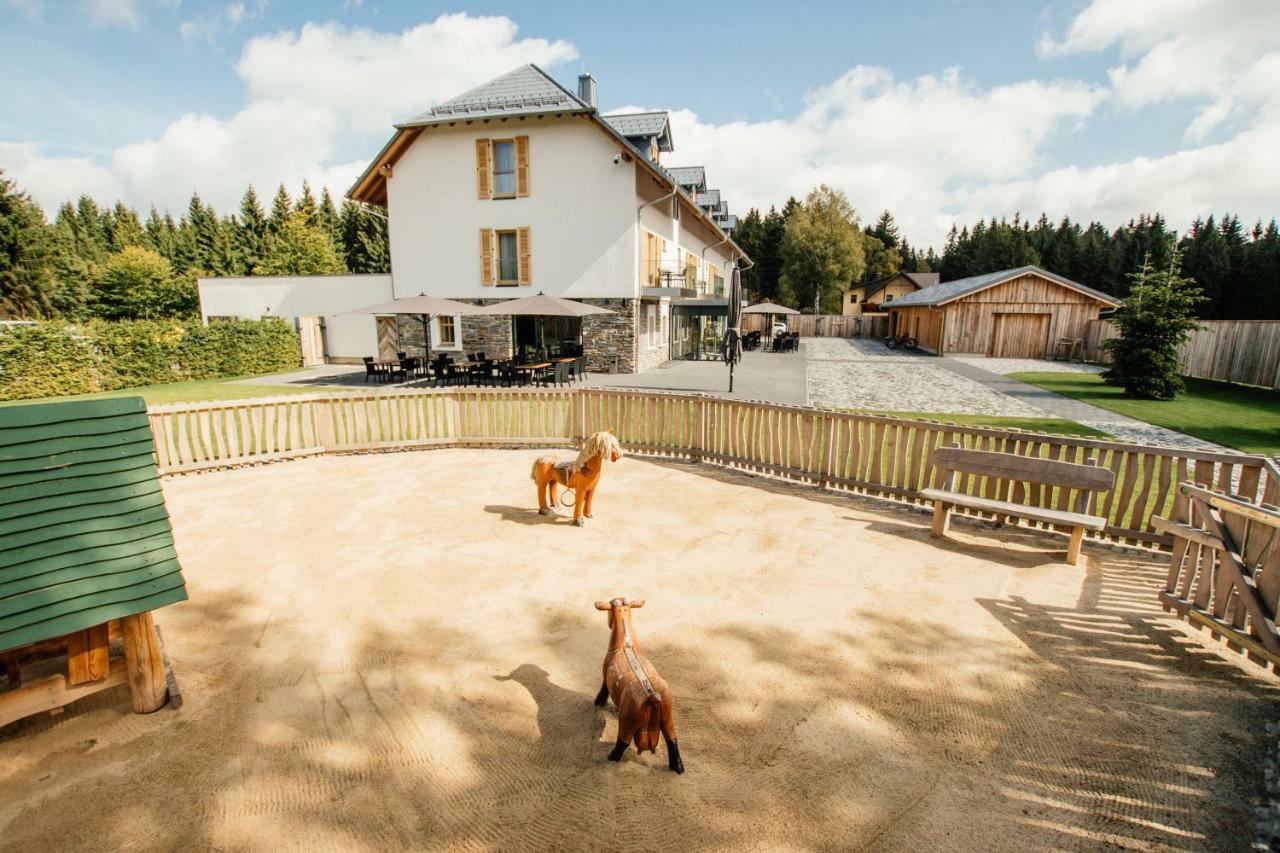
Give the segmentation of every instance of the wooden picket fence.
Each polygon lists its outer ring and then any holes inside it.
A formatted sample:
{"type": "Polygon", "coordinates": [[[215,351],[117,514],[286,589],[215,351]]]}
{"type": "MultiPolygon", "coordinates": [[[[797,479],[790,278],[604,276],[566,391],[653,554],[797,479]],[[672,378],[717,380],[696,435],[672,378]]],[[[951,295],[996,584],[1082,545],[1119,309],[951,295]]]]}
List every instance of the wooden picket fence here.
{"type": "MultiPolygon", "coordinates": [[[[1174,537],[1152,525],[1152,516],[1170,516],[1178,499],[1176,485],[1185,480],[1255,501],[1280,502],[1280,472],[1262,456],[1160,447],[769,404],[684,394],[587,388],[555,389],[486,389],[460,388],[357,392],[158,406],[148,410],[161,473],[173,474],[316,455],[438,447],[536,447],[572,444],[595,431],[611,428],[630,452],[697,461],[834,489],[924,504],[919,491],[938,484],[930,457],[936,448],[958,442],[961,446],[1078,463],[1092,458],[1118,475],[1116,488],[1100,498],[1099,511],[1109,522],[1100,537],[1128,544],[1169,548],[1174,537]]],[[[965,476],[956,487],[988,497],[1066,510],[1067,492],[1041,486],[965,476]]]]}
{"type": "MultiPolygon", "coordinates": [[[[1280,321],[1200,321],[1201,328],[1191,333],[1189,339],[1179,349],[1180,370],[1185,375],[1197,378],[1234,382],[1280,389],[1280,321]]],[[[1119,336],[1115,324],[1108,320],[1091,320],[1085,334],[1085,359],[1109,364],[1110,358],[1102,343],[1119,336]]]]}
{"type": "MultiPolygon", "coordinates": [[[[777,319],[785,321],[789,332],[794,332],[803,337],[825,336],[830,337],[863,337],[884,338],[889,332],[889,314],[881,313],[856,316],[834,315],[777,315],[777,319]]],[[[743,331],[766,331],[769,320],[767,315],[743,314],[743,331]]]]}

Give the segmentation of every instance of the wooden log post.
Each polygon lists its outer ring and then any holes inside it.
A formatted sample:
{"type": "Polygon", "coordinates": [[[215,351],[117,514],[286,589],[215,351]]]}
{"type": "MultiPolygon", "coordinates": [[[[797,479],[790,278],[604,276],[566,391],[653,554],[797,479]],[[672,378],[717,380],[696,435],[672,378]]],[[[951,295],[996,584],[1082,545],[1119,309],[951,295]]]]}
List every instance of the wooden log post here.
{"type": "Polygon", "coordinates": [[[138,713],[148,713],[156,711],[165,704],[167,697],[167,687],[160,645],[151,613],[145,612],[120,619],[127,672],[133,710],[138,713]]]}

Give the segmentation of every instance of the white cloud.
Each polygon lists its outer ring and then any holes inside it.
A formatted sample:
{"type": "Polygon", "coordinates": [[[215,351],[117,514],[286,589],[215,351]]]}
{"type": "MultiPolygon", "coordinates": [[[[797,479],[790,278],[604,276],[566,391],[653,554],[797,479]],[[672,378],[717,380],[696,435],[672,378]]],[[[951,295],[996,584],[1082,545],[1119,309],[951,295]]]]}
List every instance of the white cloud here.
{"type": "Polygon", "coordinates": [[[236,67],[248,90],[246,105],[229,119],[196,112],[175,119],[159,137],[125,145],[113,153],[108,166],[96,166],[89,161],[45,156],[33,145],[0,147],[0,164],[50,212],[67,199],[87,191],[104,201],[121,198],[145,211],[151,204],[178,212],[185,208],[193,190],[222,211],[232,212],[249,181],[265,196],[282,180],[295,191],[303,179],[341,195],[367,164],[367,160],[333,162],[341,143],[367,139],[370,159],[394,121],[530,61],[549,67],[577,56],[568,42],[518,38],[516,26],[507,19],[450,15],[394,34],[330,25],[307,25],[298,33],[282,33],[251,39],[236,67]]]}
{"type": "Polygon", "coordinates": [[[673,113],[673,133],[677,149],[670,164],[706,164],[709,182],[723,189],[733,211],[782,203],[790,195],[800,196],[821,181],[845,190],[865,220],[885,208],[891,209],[910,240],[936,242],[950,223],[950,216],[937,216],[963,198],[971,186],[1029,176],[1039,164],[1039,151],[1048,136],[1066,132],[1094,111],[1105,95],[1100,89],[1069,81],[1020,83],[983,90],[967,80],[956,70],[899,81],[885,69],[860,66],[807,95],[805,107],[796,118],[757,123],[709,124],[687,110],[673,113]]]}
{"type": "Polygon", "coordinates": [[[1135,107],[1186,99],[1199,104],[1199,111],[1186,128],[1187,139],[1200,142],[1231,117],[1255,118],[1259,113],[1274,119],[1280,108],[1280,4],[1272,0],[1164,0],[1144,4],[1133,0],[1093,0],[1073,21],[1060,41],[1047,34],[1036,45],[1043,58],[1095,52],[1118,46],[1124,62],[1109,69],[1109,77],[1119,104],[1135,107]]]}
{"type": "Polygon", "coordinates": [[[92,24],[104,26],[109,25],[123,26],[129,28],[136,28],[141,21],[141,14],[138,8],[137,0],[83,0],[82,6],[85,14],[92,24]]]}

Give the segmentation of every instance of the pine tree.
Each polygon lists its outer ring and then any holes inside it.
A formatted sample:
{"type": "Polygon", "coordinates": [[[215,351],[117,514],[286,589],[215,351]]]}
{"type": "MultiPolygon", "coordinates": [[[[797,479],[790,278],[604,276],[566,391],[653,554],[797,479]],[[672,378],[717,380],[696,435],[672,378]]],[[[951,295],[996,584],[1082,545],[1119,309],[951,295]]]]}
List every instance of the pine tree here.
{"type": "Polygon", "coordinates": [[[356,274],[384,273],[390,270],[390,257],[386,224],[386,220],[351,201],[344,201],[340,219],[341,240],[340,248],[348,270],[356,274]]]}
{"type": "Polygon", "coordinates": [[[867,228],[867,233],[880,241],[886,251],[898,249],[901,244],[899,230],[889,210],[885,208],[875,223],[867,228]]]}
{"type": "Polygon", "coordinates": [[[1244,269],[1245,280],[1248,284],[1250,309],[1249,319],[1280,319],[1280,233],[1275,218],[1263,229],[1260,220],[1254,230],[1253,238],[1245,248],[1244,269]]]}
{"type": "Polygon", "coordinates": [[[141,245],[143,241],[143,234],[142,225],[136,212],[122,202],[117,202],[112,210],[103,214],[108,249],[112,252],[117,252],[126,247],[141,245]]]}
{"type": "Polygon", "coordinates": [[[308,225],[304,211],[295,211],[286,221],[279,231],[269,238],[265,255],[255,270],[260,275],[302,276],[307,275],[329,275],[341,273],[344,269],[337,257],[329,237],[318,226],[308,225]]]}
{"type": "Polygon", "coordinates": [[[1195,320],[1197,307],[1204,299],[1194,280],[1181,276],[1181,255],[1175,250],[1166,269],[1155,271],[1146,260],[1133,275],[1128,297],[1112,318],[1120,333],[1118,338],[1106,341],[1103,346],[1112,356],[1112,367],[1102,375],[1109,384],[1124,386],[1126,397],[1161,400],[1171,399],[1185,387],[1179,372],[1178,348],[1198,326],[1195,320]]]}
{"type": "Polygon", "coordinates": [[[288,219],[293,207],[292,201],[283,183],[281,183],[273,199],[271,210],[268,220],[268,233],[275,234],[281,230],[288,219]]]}
{"type": "Polygon", "coordinates": [[[268,233],[268,223],[253,186],[249,185],[240,204],[239,218],[236,224],[234,241],[236,252],[240,259],[245,275],[252,275],[263,254],[268,233]]]}
{"type": "Polygon", "coordinates": [[[759,263],[763,254],[764,228],[763,219],[758,209],[753,207],[744,215],[740,217],[733,233],[734,241],[746,252],[752,265],[744,268],[742,272],[742,285],[745,293],[758,298],[760,291],[759,280],[760,270],[759,263]]]}
{"type": "Polygon", "coordinates": [[[32,319],[54,313],[54,285],[50,254],[50,235],[41,209],[0,171],[0,318],[32,319]]]}
{"type": "Polygon", "coordinates": [[[1221,318],[1224,305],[1223,298],[1230,275],[1231,267],[1227,243],[1218,227],[1214,216],[1210,215],[1206,220],[1194,220],[1190,232],[1178,243],[1178,249],[1181,254],[1181,266],[1188,276],[1196,282],[1206,300],[1202,302],[1203,316],[1210,319],[1221,318]]]}
{"type": "Polygon", "coordinates": [[[302,186],[302,192],[294,207],[294,211],[302,215],[304,222],[309,226],[316,227],[319,223],[319,215],[317,203],[308,182],[304,180],[302,186]]]}

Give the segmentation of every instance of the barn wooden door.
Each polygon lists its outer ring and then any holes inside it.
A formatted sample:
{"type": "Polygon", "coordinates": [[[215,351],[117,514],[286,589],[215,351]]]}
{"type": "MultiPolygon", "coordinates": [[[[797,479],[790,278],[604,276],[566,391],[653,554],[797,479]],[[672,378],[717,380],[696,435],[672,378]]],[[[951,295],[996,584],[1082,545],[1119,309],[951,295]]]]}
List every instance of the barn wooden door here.
{"type": "Polygon", "coordinates": [[[1043,358],[1047,352],[1050,315],[1046,313],[995,313],[991,344],[988,354],[994,357],[1015,358],[1043,358]]]}
{"type": "Polygon", "coordinates": [[[398,337],[396,317],[392,316],[376,316],[377,328],[378,359],[389,360],[395,359],[398,348],[398,337]]]}

